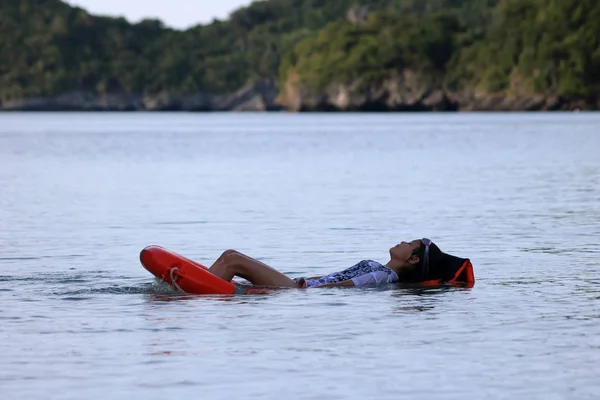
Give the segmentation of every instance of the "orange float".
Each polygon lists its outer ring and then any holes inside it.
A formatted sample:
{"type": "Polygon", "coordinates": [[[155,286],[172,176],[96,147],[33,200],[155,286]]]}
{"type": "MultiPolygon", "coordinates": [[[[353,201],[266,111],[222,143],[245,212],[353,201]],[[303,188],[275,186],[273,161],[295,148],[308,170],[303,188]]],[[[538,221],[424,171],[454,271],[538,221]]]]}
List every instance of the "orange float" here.
{"type": "Polygon", "coordinates": [[[462,258],[444,253],[442,251],[437,267],[432,272],[434,276],[438,277],[437,279],[433,279],[421,282],[417,285],[428,287],[453,286],[457,286],[470,288],[474,286],[475,280],[472,263],[469,258],[462,258]]]}
{"type": "MultiPolygon", "coordinates": [[[[169,250],[162,247],[153,245],[145,248],[140,252],[140,261],[144,268],[158,278],[164,281],[183,292],[193,294],[248,294],[250,290],[242,285],[238,285],[224,280],[209,272],[208,268],[203,265],[169,250]]],[[[260,291],[254,290],[255,293],[260,291]]]]}

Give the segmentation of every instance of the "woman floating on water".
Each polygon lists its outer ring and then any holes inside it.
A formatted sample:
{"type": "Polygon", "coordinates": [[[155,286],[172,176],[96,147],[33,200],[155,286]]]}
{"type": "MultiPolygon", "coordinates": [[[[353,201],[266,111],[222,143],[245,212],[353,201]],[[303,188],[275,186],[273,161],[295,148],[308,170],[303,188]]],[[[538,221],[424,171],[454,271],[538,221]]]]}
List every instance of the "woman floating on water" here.
{"type": "MultiPolygon", "coordinates": [[[[344,286],[351,287],[374,286],[397,282],[401,283],[448,282],[457,281],[465,268],[460,271],[449,264],[457,265],[454,259],[461,260],[459,268],[466,266],[466,261],[443,253],[431,240],[425,238],[397,244],[389,250],[390,259],[385,265],[373,260],[363,260],[349,268],[323,276],[293,279],[257,260],[234,250],[226,250],[209,269],[211,273],[228,282],[236,276],[243,278],[255,285],[260,286],[303,288],[344,286]]],[[[472,268],[469,261],[468,267],[471,277],[463,278],[465,283],[472,278],[472,268]]]]}
{"type": "Polygon", "coordinates": [[[375,286],[393,283],[433,286],[443,284],[457,284],[472,286],[474,282],[472,267],[470,261],[443,253],[431,240],[425,238],[397,244],[389,250],[390,259],[385,265],[373,260],[363,260],[349,268],[323,276],[293,279],[265,264],[255,259],[234,250],[227,250],[208,268],[196,262],[158,246],[149,246],[140,252],[140,260],[145,268],[158,278],[165,281],[183,292],[201,294],[221,294],[250,293],[252,286],[242,285],[232,281],[235,276],[245,279],[257,287],[272,287],[307,288],[342,286],[349,287],[375,286]]]}

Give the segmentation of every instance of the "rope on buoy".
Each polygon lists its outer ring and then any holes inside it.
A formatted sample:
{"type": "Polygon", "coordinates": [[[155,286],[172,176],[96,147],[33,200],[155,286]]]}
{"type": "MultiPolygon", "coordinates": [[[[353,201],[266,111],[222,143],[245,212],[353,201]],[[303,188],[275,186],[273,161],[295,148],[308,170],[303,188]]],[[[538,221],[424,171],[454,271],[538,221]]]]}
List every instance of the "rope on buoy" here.
{"type": "Polygon", "coordinates": [[[174,277],[174,273],[175,271],[179,271],[179,268],[175,267],[174,267],[170,269],[169,273],[172,284],[177,289],[181,292],[183,293],[187,293],[185,291],[181,289],[181,288],[177,283],[174,277]]]}

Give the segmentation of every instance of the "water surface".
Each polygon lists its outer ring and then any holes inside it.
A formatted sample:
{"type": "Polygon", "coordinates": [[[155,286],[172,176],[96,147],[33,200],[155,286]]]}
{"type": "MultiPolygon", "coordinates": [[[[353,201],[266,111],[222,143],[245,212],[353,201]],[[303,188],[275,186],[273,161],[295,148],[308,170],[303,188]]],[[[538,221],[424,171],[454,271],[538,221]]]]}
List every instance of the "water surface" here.
{"type": "Polygon", "coordinates": [[[216,114],[0,113],[0,391],[4,398],[86,399],[243,398],[278,399],[518,398],[563,399],[597,398],[600,387],[600,144],[600,114],[216,114]],[[138,262],[139,250],[155,243],[207,264],[228,248],[236,248],[292,276],[326,274],[368,258],[387,262],[388,249],[399,241],[430,236],[444,251],[473,260],[477,282],[473,289],[350,289],[286,290],[268,296],[182,296],[156,283],[138,262]]]}

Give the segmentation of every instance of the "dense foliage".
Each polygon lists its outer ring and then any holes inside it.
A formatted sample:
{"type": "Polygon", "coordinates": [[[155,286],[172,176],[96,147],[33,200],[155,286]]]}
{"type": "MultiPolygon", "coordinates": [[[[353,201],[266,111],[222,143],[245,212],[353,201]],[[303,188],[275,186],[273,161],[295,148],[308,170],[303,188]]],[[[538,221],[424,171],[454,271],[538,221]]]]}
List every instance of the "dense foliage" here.
{"type": "Polygon", "coordinates": [[[478,84],[480,89],[486,91],[505,91],[517,95],[521,92],[553,93],[558,95],[580,97],[600,97],[600,2],[596,0],[503,0],[495,11],[495,17],[488,29],[486,38],[464,49],[457,59],[452,79],[459,84],[463,81],[470,81],[478,84]]]}
{"type": "MultiPolygon", "coordinates": [[[[438,77],[451,89],[470,87],[483,92],[502,92],[512,95],[542,93],[576,97],[597,97],[600,92],[600,3],[596,0],[503,0],[499,2],[456,0],[438,1],[437,7],[426,7],[427,3],[414,0],[414,7],[421,6],[419,13],[385,12],[374,13],[365,24],[356,26],[344,21],[338,21],[330,24],[317,34],[302,41],[285,57],[281,65],[282,80],[294,73],[307,85],[320,89],[332,81],[360,80],[368,84],[380,82],[406,68],[419,72],[431,79],[438,77]]],[[[406,7],[411,1],[399,2],[406,7]]]]}
{"type": "Polygon", "coordinates": [[[590,95],[597,92],[600,79],[600,4],[595,0],[276,0],[258,1],[233,13],[229,19],[181,31],[166,28],[159,20],[147,20],[133,24],[121,18],[98,17],[57,0],[0,0],[0,100],[57,94],[72,90],[84,89],[98,92],[125,91],[140,93],[174,92],[178,93],[231,91],[260,77],[276,77],[279,73],[284,80],[290,72],[296,72],[308,83],[321,86],[333,81],[362,78],[367,82],[376,82],[406,67],[443,78],[449,85],[478,87],[482,90],[509,91],[516,87],[572,95],[590,95]],[[367,3],[373,11],[365,25],[353,25],[345,20],[347,9],[367,3]]]}
{"type": "Polygon", "coordinates": [[[342,21],[332,23],[313,37],[299,43],[284,59],[281,66],[283,80],[293,72],[300,76],[304,84],[317,89],[322,89],[332,82],[349,82],[360,80],[367,84],[377,84],[404,68],[416,69],[429,75],[435,74],[443,75],[447,64],[455,51],[456,43],[455,35],[460,31],[460,25],[454,16],[441,14],[419,16],[419,17],[381,13],[372,13],[365,24],[355,25],[342,21]]]}
{"type": "Polygon", "coordinates": [[[69,90],[84,89],[101,92],[122,90],[140,93],[209,91],[214,92],[233,90],[259,77],[277,76],[280,57],[301,39],[320,29],[328,23],[344,16],[355,0],[280,0],[258,1],[233,13],[229,20],[194,27],[184,32],[165,28],[160,21],[148,20],[133,25],[121,18],[96,17],[79,8],[72,7],[58,0],[0,0],[0,99],[5,99],[62,93],[69,90]]]}

